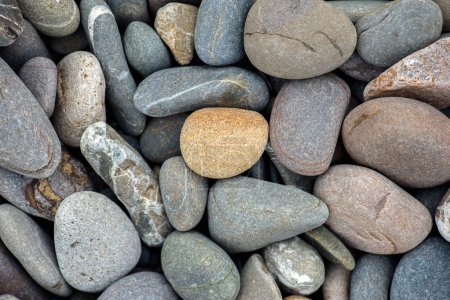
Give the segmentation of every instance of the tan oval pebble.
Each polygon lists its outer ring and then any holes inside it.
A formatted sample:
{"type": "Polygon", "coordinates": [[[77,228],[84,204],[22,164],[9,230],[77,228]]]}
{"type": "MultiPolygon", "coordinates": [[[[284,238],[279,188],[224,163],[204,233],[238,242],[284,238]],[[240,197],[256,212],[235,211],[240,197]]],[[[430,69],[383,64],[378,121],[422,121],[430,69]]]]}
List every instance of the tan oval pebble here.
{"type": "Polygon", "coordinates": [[[426,207],[390,180],[374,170],[356,165],[337,165],[332,167],[324,174],[317,178],[314,188],[314,195],[324,201],[328,206],[330,214],[326,223],[334,233],[340,237],[348,246],[367,252],[377,254],[394,254],[403,253],[412,249],[422,242],[432,229],[432,219],[426,207]]]}
{"type": "Polygon", "coordinates": [[[323,297],[324,300],[349,300],[350,298],[349,292],[350,288],[351,271],[346,270],[337,265],[331,264],[326,267],[325,281],[322,287],[323,297]]]}
{"type": "Polygon", "coordinates": [[[310,298],[299,295],[290,295],[292,296],[285,297],[284,300],[310,300],[310,298]]]}
{"type": "Polygon", "coordinates": [[[189,167],[198,174],[205,177],[217,179],[227,178],[235,176],[249,169],[256,163],[263,153],[266,144],[268,140],[268,124],[262,115],[257,112],[233,108],[205,108],[192,113],[187,119],[182,129],[180,140],[180,146],[183,157],[189,167]]]}
{"type": "Polygon", "coordinates": [[[344,121],[342,131],[343,142],[347,151],[354,160],[360,164],[374,168],[401,185],[416,188],[423,188],[436,186],[450,180],[450,120],[443,113],[431,106],[415,100],[397,97],[390,97],[377,99],[366,102],[352,110],[344,121]]]}
{"type": "Polygon", "coordinates": [[[441,201],[439,205],[436,210],[435,217],[435,219],[438,230],[444,239],[450,242],[450,187],[447,192],[441,201]]]}
{"type": "Polygon", "coordinates": [[[53,120],[54,127],[60,139],[66,144],[73,147],[79,147],[81,137],[84,131],[89,125],[97,122],[106,120],[105,101],[105,79],[99,62],[95,56],[89,52],[79,51],[68,55],[61,60],[57,67],[58,73],[58,77],[57,100],[53,120]]]}

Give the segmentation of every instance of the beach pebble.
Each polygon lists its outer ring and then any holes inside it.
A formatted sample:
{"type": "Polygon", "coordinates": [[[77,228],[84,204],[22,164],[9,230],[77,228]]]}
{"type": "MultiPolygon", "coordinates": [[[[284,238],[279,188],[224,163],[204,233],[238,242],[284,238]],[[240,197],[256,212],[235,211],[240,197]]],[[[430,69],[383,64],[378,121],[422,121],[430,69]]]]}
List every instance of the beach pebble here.
{"type": "Polygon", "coordinates": [[[77,51],[81,51],[85,50],[89,47],[89,43],[85,33],[81,25],[75,32],[70,35],[63,37],[56,37],[50,38],[48,44],[53,51],[59,54],[63,55],[67,55],[77,51]]]}
{"type": "Polygon", "coordinates": [[[123,40],[124,48],[127,59],[130,64],[141,76],[146,77],[159,70],[169,68],[171,65],[171,59],[170,54],[163,42],[154,29],[142,22],[135,21],[135,22],[130,23],[125,32],[123,40]]]}
{"type": "Polygon", "coordinates": [[[321,0],[285,0],[277,1],[275,8],[272,0],[259,0],[252,6],[246,20],[244,39],[245,51],[252,64],[261,71],[275,77],[290,79],[301,79],[314,77],[330,72],[344,63],[351,55],[355,49],[357,37],[356,30],[352,23],[345,13],[321,0]]]}
{"type": "Polygon", "coordinates": [[[141,246],[138,234],[133,225],[124,212],[115,204],[103,195],[93,192],[80,192],[71,195],[64,200],[60,206],[55,217],[54,236],[56,253],[61,272],[70,285],[78,290],[88,292],[98,292],[103,290],[112,283],[123,277],[133,269],[138,262],[141,252],[141,246]]]}
{"type": "Polygon", "coordinates": [[[269,92],[265,81],[258,74],[236,67],[230,67],[214,68],[202,66],[190,66],[167,69],[159,71],[151,75],[141,82],[134,97],[135,106],[144,113],[153,117],[162,117],[208,107],[228,107],[241,108],[258,111],[262,111],[269,101],[269,92]]]}
{"type": "Polygon", "coordinates": [[[450,66],[450,37],[440,39],[436,42],[402,59],[372,81],[367,85],[364,91],[364,101],[382,97],[394,97],[392,96],[411,98],[427,103],[439,109],[443,109],[450,106],[450,74],[449,70],[450,66]]]}
{"type": "Polygon", "coordinates": [[[326,171],[330,165],[339,135],[341,125],[350,100],[350,89],[344,81],[335,75],[328,74],[320,77],[295,81],[291,81],[283,86],[275,101],[270,120],[270,137],[273,150],[282,164],[292,171],[303,175],[312,176],[318,175],[326,171]]]}
{"type": "Polygon", "coordinates": [[[297,188],[246,177],[234,177],[234,178],[217,181],[210,190],[208,197],[208,224],[211,237],[231,253],[240,252],[250,252],[264,247],[276,242],[290,238],[322,225],[328,219],[328,210],[325,204],[317,198],[297,188]]]}
{"type": "Polygon", "coordinates": [[[15,42],[17,38],[21,35],[24,29],[24,19],[22,15],[21,11],[16,0],[0,0],[0,7],[2,7],[0,13],[0,47],[8,46],[15,42]]]}
{"type": "Polygon", "coordinates": [[[189,64],[193,58],[195,50],[194,47],[194,32],[198,9],[197,7],[191,5],[179,3],[169,3],[158,10],[155,20],[155,28],[161,38],[170,49],[176,61],[181,65],[189,64]]]}
{"type": "Polygon", "coordinates": [[[342,128],[343,142],[348,153],[357,163],[376,169],[400,185],[416,188],[423,188],[436,186],[450,180],[450,119],[432,106],[412,99],[396,97],[387,97],[368,101],[352,110],[345,119],[342,128]]]}
{"type": "Polygon", "coordinates": [[[450,242],[450,189],[449,189],[442,199],[438,206],[436,210],[435,219],[436,224],[439,231],[439,232],[444,239],[450,242]]]}
{"type": "Polygon", "coordinates": [[[438,5],[431,0],[397,0],[388,2],[378,9],[360,18],[356,24],[358,35],[357,51],[365,61],[376,66],[385,67],[389,67],[406,56],[436,41],[441,33],[443,21],[442,17],[442,13],[438,5]]]}
{"type": "Polygon", "coordinates": [[[208,299],[215,299],[232,300],[236,298],[240,288],[240,277],[237,269],[233,262],[226,252],[213,242],[201,234],[194,231],[186,232],[181,232],[175,231],[169,235],[164,243],[161,253],[161,264],[164,273],[174,290],[185,300],[208,299]]]}
{"type": "Polygon", "coordinates": [[[363,16],[376,10],[384,4],[388,3],[390,1],[371,0],[367,1],[367,0],[346,0],[342,1],[326,1],[331,5],[336,7],[343,11],[350,19],[354,23],[358,21],[363,16]]]}
{"type": "Polygon", "coordinates": [[[148,23],[150,22],[150,17],[149,12],[147,6],[147,0],[106,0],[107,4],[111,9],[118,24],[119,28],[124,29],[133,21],[138,21],[148,23]]]}
{"type": "Polygon", "coordinates": [[[198,174],[205,177],[217,179],[233,177],[251,168],[259,159],[263,153],[268,140],[268,136],[269,126],[263,116],[256,112],[247,110],[232,108],[206,108],[193,112],[186,120],[181,131],[180,142],[180,147],[182,155],[189,168],[198,174]]]}
{"type": "Polygon", "coordinates": [[[301,239],[296,236],[291,239],[275,243],[265,248],[263,253],[268,269],[279,283],[286,291],[302,295],[310,295],[319,289],[324,282],[325,276],[325,266],[319,254],[316,250],[301,239]]]}
{"type": "MultiPolygon", "coordinates": [[[[355,51],[349,59],[343,64],[338,68],[347,75],[361,81],[369,82],[378,77],[382,73],[387,69],[384,67],[380,67],[374,66],[364,61],[359,54],[355,51]]],[[[348,2],[355,2],[353,1],[345,1],[348,2]]],[[[335,2],[340,2],[338,1],[332,1],[335,2]]]]}
{"type": "Polygon", "coordinates": [[[351,272],[342,268],[337,265],[331,264],[326,266],[326,270],[325,279],[322,289],[323,297],[324,300],[350,300],[350,284],[351,272]]]}
{"type": "Polygon", "coordinates": [[[169,159],[164,162],[161,168],[159,176],[159,180],[164,207],[171,225],[176,229],[180,231],[187,231],[195,227],[201,220],[206,208],[208,192],[208,180],[194,173],[186,164],[181,156],[177,156],[169,159]]]}
{"type": "Polygon", "coordinates": [[[83,133],[88,126],[99,121],[106,121],[105,100],[105,79],[99,62],[95,56],[88,52],[81,51],[70,54],[62,59],[58,64],[58,79],[57,100],[54,115],[52,120],[56,131],[62,142],[69,146],[76,147],[80,147],[80,140],[83,133]]]}
{"type": "Polygon", "coordinates": [[[9,204],[2,204],[0,207],[0,238],[5,245],[17,259],[35,282],[53,294],[64,297],[68,296],[72,293],[72,289],[64,279],[60,272],[56,258],[53,241],[36,223],[32,218],[17,208],[9,204]]]}

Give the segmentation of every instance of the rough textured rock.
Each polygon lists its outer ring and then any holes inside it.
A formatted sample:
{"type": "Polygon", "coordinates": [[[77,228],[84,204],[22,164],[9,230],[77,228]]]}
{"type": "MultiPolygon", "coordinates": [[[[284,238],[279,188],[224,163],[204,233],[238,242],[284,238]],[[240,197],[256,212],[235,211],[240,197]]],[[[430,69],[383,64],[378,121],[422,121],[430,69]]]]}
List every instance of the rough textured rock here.
{"type": "Polygon", "coordinates": [[[285,290],[296,294],[305,295],[309,295],[318,290],[323,283],[325,278],[325,266],[318,252],[312,247],[298,237],[291,238],[291,239],[275,243],[269,246],[264,249],[264,257],[268,269],[279,283],[285,290]]]}
{"type": "Polygon", "coordinates": [[[152,117],[162,117],[207,107],[227,107],[242,108],[259,111],[263,110],[269,100],[269,92],[265,82],[258,74],[236,67],[215,68],[200,66],[190,66],[161,70],[151,75],[141,82],[134,97],[134,103],[139,110],[152,117]]]}
{"type": "Polygon", "coordinates": [[[69,35],[76,31],[80,23],[80,12],[77,5],[74,0],[60,0],[56,1],[50,0],[17,0],[24,17],[28,19],[36,28],[37,30],[46,35],[56,37],[60,37],[69,35]]]}
{"type": "Polygon", "coordinates": [[[447,283],[450,276],[450,244],[439,237],[431,237],[418,247],[403,256],[396,268],[394,275],[390,292],[390,299],[394,300],[419,299],[425,299],[444,300],[450,298],[450,287],[447,283]]]}
{"type": "Polygon", "coordinates": [[[238,175],[252,167],[259,159],[263,153],[268,140],[269,127],[263,116],[256,112],[233,108],[206,108],[193,112],[186,120],[181,131],[180,142],[180,147],[182,155],[189,168],[198,174],[205,177],[217,179],[226,178],[238,175]]]}
{"type": "Polygon", "coordinates": [[[345,0],[343,1],[326,1],[331,5],[336,7],[343,11],[350,19],[354,23],[358,21],[363,16],[376,10],[383,5],[390,1],[378,0],[345,0]]]}
{"type": "Polygon", "coordinates": [[[175,60],[181,65],[189,64],[193,58],[195,50],[194,45],[194,33],[198,9],[197,7],[191,5],[179,3],[169,3],[158,10],[155,20],[155,28],[161,38],[169,48],[174,56],[175,60]]]}
{"type": "Polygon", "coordinates": [[[435,218],[436,224],[440,234],[444,237],[444,239],[450,242],[450,189],[449,189],[443,198],[436,210],[435,218]]]}
{"type": "Polygon", "coordinates": [[[450,2],[449,2],[446,0],[434,0],[439,6],[442,12],[443,16],[443,30],[446,31],[450,31],[450,2]]]}
{"type": "Polygon", "coordinates": [[[125,32],[123,41],[125,53],[128,61],[130,64],[141,76],[146,77],[159,70],[169,68],[171,65],[171,59],[170,54],[163,42],[154,29],[142,22],[135,21],[135,22],[130,23],[125,32]]]}
{"type": "Polygon", "coordinates": [[[399,184],[409,187],[420,188],[432,187],[450,180],[450,120],[442,113],[433,107],[418,101],[406,98],[394,97],[386,97],[373,100],[366,102],[352,110],[344,121],[342,128],[342,136],[345,147],[350,156],[358,163],[371,167],[381,172],[399,184]]]}
{"type": "Polygon", "coordinates": [[[87,174],[87,171],[83,164],[73,157],[65,150],[63,149],[60,163],[55,171],[50,177],[42,179],[35,179],[19,175],[19,174],[0,168],[0,194],[11,203],[25,212],[34,216],[45,218],[49,220],[53,220],[57,209],[63,199],[75,192],[93,190],[93,184],[87,174]]]}
{"type": "Polygon", "coordinates": [[[57,86],[57,69],[55,64],[51,59],[43,57],[35,57],[26,62],[19,71],[18,76],[30,91],[39,103],[48,117],[50,117],[53,113],[55,105],[57,86]]]}
{"type": "Polygon", "coordinates": [[[146,117],[135,108],[132,101],[136,88],[136,84],[129,70],[124,52],[120,34],[114,17],[110,9],[103,0],[82,0],[80,6],[82,18],[82,23],[92,49],[102,67],[106,81],[106,94],[109,107],[120,127],[128,134],[134,136],[140,135],[145,128],[146,117]]]}
{"type": "Polygon", "coordinates": [[[61,147],[57,136],[52,126],[45,113],[35,98],[13,71],[1,58],[0,60],[0,82],[2,82],[2,88],[0,106],[0,144],[0,166],[20,174],[36,178],[44,178],[50,176],[55,170],[61,158],[61,147]]]}
{"type": "Polygon", "coordinates": [[[235,299],[239,291],[240,285],[240,277],[235,265],[226,252],[213,242],[201,234],[193,231],[181,233],[183,232],[174,231],[167,238],[163,246],[161,254],[161,264],[165,275],[173,288],[182,298],[187,300],[202,299],[217,299],[230,300],[235,299]]]}
{"type": "Polygon", "coordinates": [[[351,278],[351,287],[350,296],[352,300],[377,299],[384,300],[388,300],[391,281],[394,271],[394,264],[390,257],[386,256],[369,254],[364,254],[358,261],[356,267],[352,273],[351,278]]]}
{"type": "Polygon", "coordinates": [[[1,0],[0,5],[2,9],[0,13],[0,47],[8,46],[15,42],[17,38],[21,35],[23,31],[24,21],[21,11],[16,0],[1,0]]]}
{"type": "Polygon", "coordinates": [[[111,9],[114,15],[118,25],[120,29],[125,29],[130,23],[134,21],[138,21],[148,23],[150,22],[150,17],[147,6],[147,0],[106,0],[107,4],[111,9]]]}
{"type": "Polygon", "coordinates": [[[328,74],[320,77],[289,82],[283,86],[275,101],[270,120],[270,135],[272,148],[282,164],[295,173],[311,176],[318,175],[326,171],[330,165],[339,135],[341,125],[350,100],[350,89],[344,81],[335,75],[328,74]]]}
{"type": "Polygon", "coordinates": [[[164,205],[169,221],[174,228],[180,231],[187,231],[195,227],[201,220],[205,210],[207,202],[208,190],[208,180],[198,175],[188,168],[182,157],[178,156],[169,159],[165,161],[161,168],[159,176],[159,181],[161,189],[161,193],[164,205]]]}
{"type": "Polygon", "coordinates": [[[88,127],[81,138],[80,147],[83,154],[92,167],[101,178],[107,183],[127,209],[133,222],[143,241],[149,246],[157,246],[161,245],[171,229],[165,213],[157,179],[148,165],[138,152],[131,147],[116,131],[104,122],[100,122],[92,124],[88,127]]]}
{"type": "Polygon", "coordinates": [[[432,226],[432,220],[430,214],[422,204],[380,173],[364,167],[352,165],[337,165],[332,167],[315,181],[314,195],[325,202],[329,206],[330,214],[326,223],[330,228],[337,235],[349,246],[367,252],[377,254],[397,254],[411,250],[424,240],[431,230],[432,226]]]}
{"type": "MultiPolygon", "coordinates": [[[[367,82],[371,81],[377,77],[387,69],[384,67],[380,67],[374,66],[364,61],[359,54],[355,51],[349,59],[343,64],[338,68],[347,75],[361,81],[367,82]]],[[[353,1],[345,1],[348,2],[355,2],[353,1]]],[[[332,2],[338,2],[337,0],[332,2]]]]}
{"type": "Polygon", "coordinates": [[[124,212],[115,204],[103,195],[93,192],[79,192],[67,197],[58,209],[55,219],[54,235],[56,254],[61,272],[69,284],[80,291],[91,292],[98,292],[103,290],[114,282],[123,277],[133,269],[138,262],[141,252],[141,246],[138,234],[133,225],[124,212]]]}
{"type": "Polygon", "coordinates": [[[179,299],[177,295],[162,274],[151,272],[139,272],[127,276],[117,281],[110,286],[100,295],[99,300],[118,300],[129,299],[142,300],[146,299],[157,300],[175,300],[179,299]]]}
{"type": "Polygon", "coordinates": [[[327,4],[321,0],[287,0],[277,1],[275,8],[272,0],[259,0],[252,6],[246,20],[244,38],[245,52],[254,66],[265,73],[276,77],[288,79],[301,79],[313,77],[327,73],[337,68],[349,58],[355,49],[357,36],[355,28],[349,18],[342,11],[327,4]]]}
{"type": "Polygon", "coordinates": [[[188,115],[183,113],[166,117],[158,118],[151,118],[148,123],[140,139],[140,145],[143,156],[151,162],[162,163],[171,157],[181,155],[180,144],[180,136],[183,125],[188,115]]]}
{"type": "Polygon", "coordinates": [[[450,37],[440,39],[436,42],[404,58],[395,64],[367,85],[364,91],[364,101],[382,97],[392,96],[411,98],[427,103],[439,109],[442,109],[450,106],[450,74],[449,70],[450,66],[450,37]]]}
{"type": "Polygon", "coordinates": [[[274,279],[267,268],[262,257],[258,254],[253,254],[247,261],[241,271],[241,286],[239,294],[235,300],[252,300],[256,299],[261,300],[281,300],[282,298],[281,293],[274,279]]]}
{"type": "Polygon", "coordinates": [[[55,52],[62,55],[68,55],[74,52],[86,50],[89,46],[88,40],[82,26],[80,26],[73,34],[63,37],[55,37],[49,39],[48,43],[51,49],[55,52]]]}
{"type": "Polygon", "coordinates": [[[358,35],[357,51],[365,61],[376,66],[389,67],[406,56],[432,43],[438,39],[442,28],[442,13],[438,5],[431,0],[398,0],[389,2],[378,9],[360,18],[356,24],[358,35]]]}
{"type": "Polygon", "coordinates": [[[56,131],[61,141],[67,145],[74,147],[79,147],[82,134],[89,125],[101,121],[106,121],[105,98],[105,79],[99,62],[95,56],[88,52],[81,51],[70,54],[62,59],[58,64],[58,78],[57,99],[55,112],[52,120],[56,131]]]}
{"type": "Polygon", "coordinates": [[[322,201],[307,193],[294,187],[290,187],[246,177],[236,177],[229,179],[217,181],[210,190],[208,198],[208,220],[211,237],[230,252],[247,252],[259,249],[278,241],[287,239],[322,225],[328,217],[328,209],[322,201]],[[248,239],[250,234],[252,238],[248,239]]]}
{"type": "Polygon", "coordinates": [[[49,236],[37,225],[33,219],[20,210],[9,204],[2,204],[0,207],[0,238],[5,245],[18,260],[32,278],[37,283],[45,289],[56,295],[64,297],[68,296],[72,293],[72,289],[64,279],[60,272],[56,258],[53,242],[49,236]]]}
{"type": "Polygon", "coordinates": [[[325,300],[350,300],[350,284],[351,272],[348,270],[346,270],[337,265],[330,264],[326,266],[326,271],[325,280],[322,288],[323,298],[325,300]]]}
{"type": "Polygon", "coordinates": [[[199,8],[195,30],[195,49],[200,59],[207,64],[217,66],[230,65],[238,62],[245,57],[243,37],[244,25],[248,12],[255,1],[253,0],[232,1],[212,0],[203,0],[199,8]]]}

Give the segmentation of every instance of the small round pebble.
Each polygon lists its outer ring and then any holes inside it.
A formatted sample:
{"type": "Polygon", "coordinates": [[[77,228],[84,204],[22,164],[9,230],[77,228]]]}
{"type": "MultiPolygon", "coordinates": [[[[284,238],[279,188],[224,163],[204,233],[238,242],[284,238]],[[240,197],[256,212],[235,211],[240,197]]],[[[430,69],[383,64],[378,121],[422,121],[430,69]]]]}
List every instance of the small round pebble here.
{"type": "MultiPolygon", "coordinates": [[[[337,265],[331,264],[326,266],[326,271],[325,280],[322,288],[323,296],[323,300],[350,300],[350,281],[351,271],[344,269],[337,265]]],[[[369,299],[375,299],[374,297],[369,299]]]]}
{"type": "Polygon", "coordinates": [[[24,19],[21,11],[16,0],[0,0],[0,7],[3,7],[0,11],[0,47],[8,46],[15,42],[18,37],[22,34],[23,30],[24,23],[24,19]]]}
{"type": "Polygon", "coordinates": [[[449,189],[442,199],[439,205],[436,210],[435,219],[436,224],[440,234],[441,234],[444,239],[450,242],[450,189],[449,189]]]}

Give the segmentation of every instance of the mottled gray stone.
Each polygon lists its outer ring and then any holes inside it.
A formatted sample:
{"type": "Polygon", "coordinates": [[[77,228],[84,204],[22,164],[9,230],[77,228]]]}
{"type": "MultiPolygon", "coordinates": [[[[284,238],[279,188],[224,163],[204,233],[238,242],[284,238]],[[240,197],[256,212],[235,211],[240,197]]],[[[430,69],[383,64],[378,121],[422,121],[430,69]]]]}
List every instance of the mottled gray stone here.
{"type": "Polygon", "coordinates": [[[272,243],[287,239],[322,225],[328,217],[328,208],[321,200],[297,188],[277,184],[245,177],[235,177],[230,179],[218,180],[210,190],[208,198],[208,220],[211,237],[230,252],[248,252],[262,248],[272,243]]]}
{"type": "Polygon", "coordinates": [[[51,59],[43,57],[35,57],[26,62],[19,71],[18,76],[30,91],[39,103],[48,117],[52,115],[54,110],[55,104],[57,85],[57,71],[55,63],[51,59]]]}
{"type": "Polygon", "coordinates": [[[97,300],[122,300],[126,299],[141,300],[175,300],[179,299],[177,295],[162,274],[151,272],[139,272],[127,276],[117,281],[107,288],[100,296],[97,300]]]}
{"type": "Polygon", "coordinates": [[[32,278],[37,283],[45,289],[56,295],[65,297],[72,293],[72,289],[64,279],[59,270],[52,239],[37,225],[33,219],[17,208],[9,204],[2,204],[0,207],[0,238],[5,245],[18,260],[32,278]]]}
{"type": "Polygon", "coordinates": [[[21,35],[23,31],[24,21],[21,11],[16,0],[0,0],[0,8],[1,6],[0,15],[0,47],[8,46],[15,42],[17,38],[21,35]]]}
{"type": "Polygon", "coordinates": [[[121,209],[113,202],[104,196],[94,192],[80,192],[71,195],[64,200],[60,206],[55,217],[54,235],[56,254],[61,272],[69,284],[80,291],[91,292],[98,292],[103,290],[111,284],[126,275],[137,265],[141,252],[141,245],[138,234],[132,223],[121,209]]]}
{"type": "Polygon", "coordinates": [[[233,262],[226,252],[213,242],[201,234],[194,231],[186,232],[173,231],[167,238],[163,246],[161,254],[161,264],[165,275],[176,292],[185,300],[209,299],[224,300],[232,300],[236,298],[240,288],[240,277],[237,269],[233,262]]]}
{"type": "Polygon", "coordinates": [[[62,55],[67,55],[74,52],[79,51],[85,50],[89,47],[89,43],[85,33],[81,25],[73,34],[63,37],[58,37],[50,38],[48,44],[51,49],[55,52],[62,55]]]}
{"type": "Polygon", "coordinates": [[[114,15],[118,25],[120,29],[125,29],[131,22],[135,21],[139,21],[147,23],[151,22],[147,6],[147,0],[105,0],[110,7],[114,15]]]}
{"type": "MultiPolygon", "coordinates": [[[[355,51],[352,55],[344,64],[338,68],[347,75],[361,81],[367,82],[371,81],[377,77],[387,69],[384,67],[380,67],[374,66],[364,61],[359,54],[355,51]]],[[[353,2],[348,0],[345,2],[353,2]]]]}
{"type": "Polygon", "coordinates": [[[160,170],[159,181],[161,189],[161,193],[165,209],[170,222],[173,227],[180,231],[187,231],[195,227],[201,220],[206,207],[208,194],[208,180],[192,171],[186,164],[181,156],[177,156],[169,159],[164,162],[160,170]]]}
{"type": "Polygon", "coordinates": [[[56,37],[60,37],[69,35],[76,31],[80,23],[80,12],[77,5],[74,0],[60,0],[56,1],[52,0],[17,0],[24,16],[26,18],[35,26],[37,30],[46,35],[56,37]]]}
{"type": "Polygon", "coordinates": [[[422,189],[415,191],[412,195],[418,200],[423,203],[433,217],[435,215],[436,209],[442,199],[446,193],[448,188],[450,187],[450,184],[447,183],[436,187],[426,189],[422,189]]]}
{"type": "Polygon", "coordinates": [[[244,26],[247,14],[255,0],[228,1],[218,0],[203,0],[200,5],[197,17],[194,39],[196,52],[200,59],[207,64],[217,66],[230,65],[238,62],[243,59],[245,55],[243,37],[244,26]]]}
{"type": "Polygon", "coordinates": [[[153,117],[162,117],[207,107],[227,107],[242,108],[260,111],[266,106],[269,100],[269,93],[266,83],[259,75],[237,67],[226,67],[218,68],[199,66],[187,66],[162,70],[154,73],[141,82],[134,97],[135,106],[144,113],[153,117]]]}
{"type": "Polygon", "coordinates": [[[151,162],[162,163],[169,158],[174,156],[181,155],[180,144],[180,138],[181,130],[185,121],[188,116],[189,115],[185,113],[159,118],[151,118],[148,123],[140,139],[140,148],[141,146],[143,156],[151,162]]]}
{"type": "Polygon", "coordinates": [[[161,245],[171,229],[165,213],[157,179],[148,165],[139,153],[133,148],[112,128],[104,122],[98,122],[89,126],[84,133],[80,142],[80,147],[82,153],[95,171],[110,187],[125,206],[129,213],[131,218],[143,241],[149,246],[157,246],[161,245]]]}
{"type": "Polygon", "coordinates": [[[113,14],[107,4],[102,0],[82,0],[80,6],[82,18],[82,23],[92,49],[95,55],[100,62],[106,79],[106,94],[109,106],[116,120],[125,133],[135,136],[140,135],[145,128],[146,117],[135,108],[132,101],[136,88],[136,84],[132,76],[128,67],[124,52],[120,34],[113,14]]]}
{"type": "Polygon", "coordinates": [[[390,1],[378,0],[369,0],[371,1],[363,0],[347,0],[345,1],[326,1],[330,4],[338,8],[348,15],[351,21],[355,23],[359,19],[365,15],[374,11],[383,5],[390,1]]]}
{"type": "Polygon", "coordinates": [[[171,57],[169,52],[161,39],[154,29],[148,25],[142,22],[135,21],[135,22],[130,23],[125,32],[123,41],[125,53],[128,61],[130,64],[141,76],[146,77],[159,70],[169,68],[171,65],[171,57]]]}
{"type": "Polygon", "coordinates": [[[369,254],[364,254],[357,262],[356,267],[352,273],[351,278],[350,299],[355,300],[375,299],[384,300],[389,300],[389,295],[390,285],[394,271],[394,266],[393,262],[389,256],[369,254]]]}
{"type": "Polygon", "coordinates": [[[264,257],[268,269],[283,288],[287,291],[296,294],[305,295],[309,295],[318,290],[325,280],[325,267],[321,257],[316,250],[301,239],[296,236],[290,239],[272,244],[264,249],[264,257]]]}
{"type": "Polygon", "coordinates": [[[403,256],[396,268],[392,282],[390,293],[390,300],[426,299],[441,300],[445,300],[450,298],[450,286],[447,281],[450,277],[450,244],[439,237],[430,237],[419,246],[403,256]]]}
{"type": "Polygon", "coordinates": [[[39,103],[14,72],[1,58],[0,61],[0,82],[2,83],[0,107],[0,166],[18,173],[35,178],[44,178],[50,176],[55,170],[61,158],[61,146],[57,136],[48,118],[39,103]]]}
{"type": "Polygon", "coordinates": [[[408,55],[436,41],[441,33],[443,20],[441,11],[438,5],[431,0],[397,0],[387,3],[378,9],[360,18],[356,24],[358,35],[357,51],[365,61],[376,66],[385,67],[389,67],[408,55]]]}

